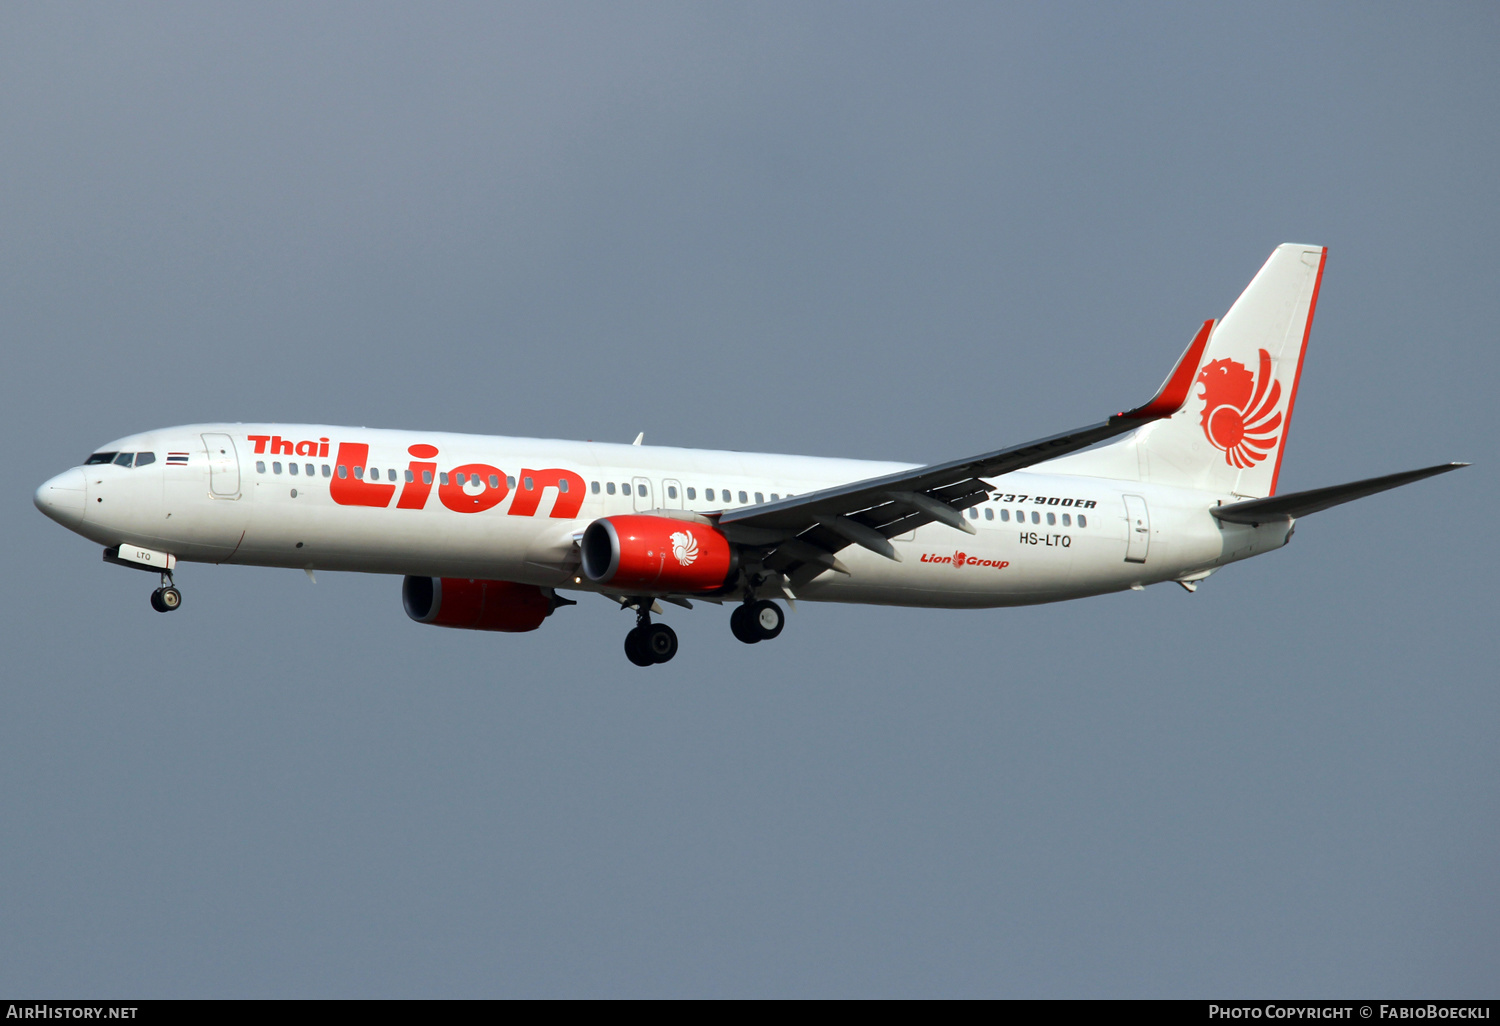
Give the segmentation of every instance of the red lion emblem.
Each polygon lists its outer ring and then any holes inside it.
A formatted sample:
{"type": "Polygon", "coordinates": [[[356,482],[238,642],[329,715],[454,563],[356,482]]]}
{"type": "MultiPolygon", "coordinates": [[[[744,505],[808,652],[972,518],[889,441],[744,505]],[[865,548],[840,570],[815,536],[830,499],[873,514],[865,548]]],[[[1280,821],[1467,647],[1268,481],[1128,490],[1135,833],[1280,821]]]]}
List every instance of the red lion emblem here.
{"type": "Polygon", "coordinates": [[[1281,396],[1281,384],[1272,378],[1270,357],[1266,349],[1259,349],[1259,373],[1254,375],[1243,365],[1231,359],[1216,360],[1206,365],[1195,380],[1205,388],[1199,396],[1205,400],[1201,423],[1206,437],[1214,447],[1224,452],[1227,464],[1242,469],[1249,468],[1262,461],[1277,444],[1283,416],[1276,409],[1281,396]]]}
{"type": "Polygon", "coordinates": [[[957,568],[962,568],[965,564],[968,555],[964,551],[959,551],[952,557],[953,560],[952,564],[957,568]]]}

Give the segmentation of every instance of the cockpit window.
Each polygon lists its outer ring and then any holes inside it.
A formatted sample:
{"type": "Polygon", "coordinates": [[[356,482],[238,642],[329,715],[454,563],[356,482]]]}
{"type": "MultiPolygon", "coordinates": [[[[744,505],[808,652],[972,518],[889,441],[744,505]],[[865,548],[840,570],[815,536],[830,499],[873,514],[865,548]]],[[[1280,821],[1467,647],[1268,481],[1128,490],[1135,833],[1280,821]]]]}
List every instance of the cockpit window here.
{"type": "Polygon", "coordinates": [[[117,455],[114,460],[114,464],[120,466],[128,468],[132,466],[134,453],[128,452],[122,452],[117,455]]]}
{"type": "Polygon", "coordinates": [[[108,464],[113,462],[117,454],[114,452],[93,453],[85,462],[85,466],[108,464]]]}
{"type": "Polygon", "coordinates": [[[155,454],[152,452],[137,452],[134,466],[138,468],[155,462],[155,454]]]}

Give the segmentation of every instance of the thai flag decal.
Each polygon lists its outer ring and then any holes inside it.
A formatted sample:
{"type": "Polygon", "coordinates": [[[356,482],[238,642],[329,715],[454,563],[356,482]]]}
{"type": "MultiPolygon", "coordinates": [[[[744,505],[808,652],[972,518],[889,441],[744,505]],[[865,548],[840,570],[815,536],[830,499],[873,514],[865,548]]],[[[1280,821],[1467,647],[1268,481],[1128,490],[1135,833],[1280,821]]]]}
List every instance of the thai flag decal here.
{"type": "Polygon", "coordinates": [[[189,458],[189,453],[185,452],[168,452],[166,462],[167,466],[187,466],[189,458]]]}

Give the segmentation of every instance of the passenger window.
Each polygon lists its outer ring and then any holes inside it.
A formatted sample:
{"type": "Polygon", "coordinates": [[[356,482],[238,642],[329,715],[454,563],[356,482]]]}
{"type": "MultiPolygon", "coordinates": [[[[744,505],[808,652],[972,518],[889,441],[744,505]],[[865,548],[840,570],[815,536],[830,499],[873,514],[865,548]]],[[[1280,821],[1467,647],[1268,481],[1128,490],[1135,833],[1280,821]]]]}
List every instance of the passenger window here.
{"type": "MultiPolygon", "coordinates": [[[[353,469],[353,472],[356,479],[363,480],[364,473],[364,467],[356,465],[353,469]]],[[[273,464],[273,467],[279,465],[273,464]]]]}
{"type": "Polygon", "coordinates": [[[631,489],[631,485],[628,483],[622,483],[621,488],[622,494],[627,495],[632,494],[631,489]]]}
{"type": "Polygon", "coordinates": [[[446,472],[439,473],[440,485],[449,485],[449,474],[446,472]]]}
{"type": "Polygon", "coordinates": [[[295,475],[299,474],[299,466],[294,463],[288,463],[288,474],[295,475]]]}
{"type": "Polygon", "coordinates": [[[266,472],[266,466],[264,461],[256,461],[256,469],[258,473],[263,474],[266,472]]]}
{"type": "Polygon", "coordinates": [[[668,497],[672,499],[676,499],[678,495],[678,490],[676,486],[669,485],[667,488],[668,497]]]}
{"type": "Polygon", "coordinates": [[[134,452],[124,452],[117,455],[114,460],[114,464],[120,466],[128,468],[132,466],[134,456],[134,452]]]}
{"type": "Polygon", "coordinates": [[[984,512],[985,518],[987,520],[994,520],[994,510],[991,508],[986,508],[984,512]]]}
{"type": "Polygon", "coordinates": [[[614,482],[606,482],[606,493],[612,495],[616,493],[616,486],[614,482]]]}
{"type": "Polygon", "coordinates": [[[1081,528],[1086,528],[1087,526],[1086,516],[1081,514],[1078,517],[1078,526],[1081,528]]]}
{"type": "Polygon", "coordinates": [[[507,487],[513,489],[516,484],[516,480],[514,475],[507,475],[507,487]]]}
{"type": "Polygon", "coordinates": [[[422,479],[424,484],[430,486],[433,482],[432,471],[428,470],[424,470],[422,473],[422,479]]]}
{"type": "Polygon", "coordinates": [[[466,473],[457,473],[453,475],[455,483],[461,486],[466,484],[466,473]]]}
{"type": "Polygon", "coordinates": [[[741,504],[745,504],[748,502],[747,493],[744,491],[739,491],[739,501],[741,504]]]}
{"type": "Polygon", "coordinates": [[[755,498],[755,502],[758,504],[764,503],[763,493],[757,491],[754,494],[755,498]]]}
{"type": "Polygon", "coordinates": [[[1056,514],[1052,512],[1046,513],[1047,525],[1052,526],[1056,524],[1056,514]]]}
{"type": "Polygon", "coordinates": [[[636,489],[638,494],[644,497],[649,496],[649,486],[646,484],[637,484],[636,489]]]}
{"type": "Polygon", "coordinates": [[[524,480],[524,488],[529,491],[534,489],[534,483],[533,478],[527,476],[524,480]]]}
{"type": "Polygon", "coordinates": [[[558,485],[559,492],[564,493],[569,492],[570,488],[568,480],[564,478],[559,478],[558,485]]]}
{"type": "Polygon", "coordinates": [[[84,466],[101,465],[112,463],[117,454],[114,452],[104,452],[102,453],[93,453],[85,462],[84,466]]]}
{"type": "Polygon", "coordinates": [[[330,469],[330,465],[324,464],[322,467],[322,476],[325,478],[329,478],[331,475],[330,469]]]}
{"type": "Polygon", "coordinates": [[[304,469],[306,476],[312,477],[315,476],[315,466],[311,464],[304,465],[304,469]]]}
{"type": "Polygon", "coordinates": [[[1010,510],[1003,508],[1000,511],[1000,518],[1002,522],[1010,522],[1010,510]]]}
{"type": "Polygon", "coordinates": [[[278,461],[272,463],[272,467],[273,473],[278,475],[282,473],[282,464],[278,461]]]}
{"type": "Polygon", "coordinates": [[[367,472],[369,481],[378,482],[380,478],[380,471],[376,468],[368,468],[367,472]]]}
{"type": "Polygon", "coordinates": [[[153,452],[140,452],[136,454],[135,465],[138,468],[155,462],[155,456],[153,452]]]}
{"type": "Polygon", "coordinates": [[[1031,515],[1031,520],[1032,524],[1040,524],[1040,517],[1038,512],[1032,510],[1031,515]]]}
{"type": "Polygon", "coordinates": [[[388,481],[393,482],[397,481],[397,472],[393,467],[387,470],[387,477],[388,481]]]}
{"type": "Polygon", "coordinates": [[[1062,524],[1066,527],[1071,525],[1071,515],[1065,512],[1062,516],[1062,524]]]}
{"type": "Polygon", "coordinates": [[[601,489],[600,486],[600,482],[596,481],[592,481],[590,486],[592,494],[599,494],[601,489]]]}
{"type": "Polygon", "coordinates": [[[407,469],[404,473],[404,478],[407,483],[413,483],[414,479],[414,474],[411,469],[407,469]]]}
{"type": "Polygon", "coordinates": [[[498,490],[500,486],[498,475],[489,475],[489,484],[490,488],[498,490]]]}
{"type": "Polygon", "coordinates": [[[972,520],[977,520],[979,516],[977,508],[971,507],[968,512],[969,518],[972,520]]]}
{"type": "Polygon", "coordinates": [[[686,489],[686,495],[689,500],[696,500],[696,490],[693,486],[686,489]]]}
{"type": "Polygon", "coordinates": [[[772,502],[780,501],[778,493],[771,493],[771,498],[772,502]]]}
{"type": "Polygon", "coordinates": [[[342,479],[347,478],[347,465],[338,465],[337,470],[338,476],[342,479]]]}

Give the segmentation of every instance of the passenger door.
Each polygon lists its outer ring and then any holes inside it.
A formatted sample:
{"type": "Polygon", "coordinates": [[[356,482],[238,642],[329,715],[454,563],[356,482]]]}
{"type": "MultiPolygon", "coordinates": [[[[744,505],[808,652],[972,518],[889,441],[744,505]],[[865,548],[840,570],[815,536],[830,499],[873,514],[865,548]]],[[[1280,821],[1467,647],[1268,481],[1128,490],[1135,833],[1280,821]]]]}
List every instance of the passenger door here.
{"type": "Polygon", "coordinates": [[[1148,555],[1150,532],[1149,514],[1145,498],[1135,495],[1124,495],[1124,501],[1126,510],[1127,532],[1127,549],[1124,561],[1136,563],[1145,563],[1148,555]]]}
{"type": "Polygon", "coordinates": [[[204,442],[209,465],[210,493],[214,498],[237,499],[240,495],[240,472],[236,449],[232,438],[229,434],[205,433],[201,436],[204,442]]]}

